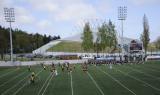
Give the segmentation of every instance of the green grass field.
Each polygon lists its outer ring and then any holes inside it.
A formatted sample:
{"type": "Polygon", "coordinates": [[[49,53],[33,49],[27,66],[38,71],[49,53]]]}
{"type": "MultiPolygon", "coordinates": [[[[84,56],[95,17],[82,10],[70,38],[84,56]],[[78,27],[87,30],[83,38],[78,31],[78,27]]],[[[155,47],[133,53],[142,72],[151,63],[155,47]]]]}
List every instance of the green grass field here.
{"type": "Polygon", "coordinates": [[[88,66],[88,72],[83,72],[81,69],[81,65],[76,65],[76,69],[71,72],[72,73],[66,72],[62,72],[60,67],[57,66],[58,74],[57,76],[52,76],[50,72],[48,68],[45,72],[45,70],[43,70],[41,66],[36,66],[32,67],[32,71],[35,71],[38,77],[35,84],[29,84],[29,80],[28,78],[31,73],[30,71],[29,73],[27,67],[22,67],[18,69],[14,67],[1,67],[0,70],[0,94],[3,95],[160,95],[160,62],[148,62],[144,64],[134,64],[116,65],[112,65],[112,69],[109,68],[109,65],[104,65],[98,66],[92,65],[88,66]]]}

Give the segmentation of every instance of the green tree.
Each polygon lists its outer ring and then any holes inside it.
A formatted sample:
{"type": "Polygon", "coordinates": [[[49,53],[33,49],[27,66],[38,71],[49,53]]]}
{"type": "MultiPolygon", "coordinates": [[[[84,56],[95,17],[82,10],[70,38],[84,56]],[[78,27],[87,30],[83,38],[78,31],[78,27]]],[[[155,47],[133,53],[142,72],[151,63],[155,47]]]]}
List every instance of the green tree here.
{"type": "Polygon", "coordinates": [[[43,38],[43,43],[46,43],[44,44],[48,43],[48,40],[46,34],[45,34],[43,38]]]}
{"type": "Polygon", "coordinates": [[[113,50],[111,52],[116,49],[117,43],[117,37],[116,33],[115,26],[111,21],[110,19],[109,21],[108,26],[109,30],[108,28],[109,33],[108,37],[107,35],[109,42],[109,47],[113,50]]]}
{"type": "Polygon", "coordinates": [[[100,41],[100,46],[102,51],[103,51],[107,48],[113,49],[111,48],[115,49],[117,44],[117,38],[114,24],[109,20],[109,21],[107,24],[106,22],[102,23],[102,26],[98,28],[98,34],[100,34],[96,36],[99,37],[100,41]]]}
{"type": "Polygon", "coordinates": [[[85,24],[83,31],[82,38],[81,36],[82,42],[82,47],[84,51],[89,51],[93,49],[93,36],[92,31],[88,22],[86,23],[85,24]]]}
{"type": "Polygon", "coordinates": [[[14,45],[13,43],[14,48],[14,52],[17,53],[19,52],[20,53],[30,52],[30,48],[31,42],[30,44],[30,39],[29,35],[25,32],[21,30],[16,29],[14,32],[15,37],[14,40],[14,45]]]}
{"type": "Polygon", "coordinates": [[[159,50],[160,50],[160,35],[155,42],[156,49],[159,50]]]}
{"type": "Polygon", "coordinates": [[[97,37],[95,42],[94,43],[94,50],[97,54],[97,56],[99,52],[103,50],[102,49],[100,41],[101,37],[100,38],[100,34],[101,33],[97,32],[97,37]]]}
{"type": "MultiPolygon", "coordinates": [[[[29,34],[25,31],[24,31],[17,29],[12,29],[12,33],[13,45],[13,49],[14,53],[26,53],[31,52],[36,49],[52,40],[53,37],[49,35],[48,37],[45,35],[37,34],[39,33],[33,34],[29,34]]],[[[10,53],[10,43],[9,28],[2,27],[0,24],[0,51],[1,59],[3,59],[3,55],[7,53],[10,53]]],[[[54,39],[55,41],[58,37],[59,40],[60,38],[60,36],[56,36],[55,35],[56,39],[54,39]]]]}
{"type": "Polygon", "coordinates": [[[140,38],[143,43],[144,51],[145,49],[145,55],[146,53],[150,39],[149,36],[149,27],[148,20],[145,14],[144,13],[143,22],[143,33],[142,33],[140,38]]]}
{"type": "Polygon", "coordinates": [[[9,36],[8,38],[9,32],[6,32],[5,29],[0,26],[0,51],[1,59],[4,59],[4,53],[6,53],[9,45],[9,36]]]}
{"type": "Polygon", "coordinates": [[[98,35],[97,36],[100,42],[100,47],[103,52],[107,46],[109,42],[108,43],[109,40],[107,38],[108,26],[106,22],[104,22],[101,27],[98,28],[98,35]]]}

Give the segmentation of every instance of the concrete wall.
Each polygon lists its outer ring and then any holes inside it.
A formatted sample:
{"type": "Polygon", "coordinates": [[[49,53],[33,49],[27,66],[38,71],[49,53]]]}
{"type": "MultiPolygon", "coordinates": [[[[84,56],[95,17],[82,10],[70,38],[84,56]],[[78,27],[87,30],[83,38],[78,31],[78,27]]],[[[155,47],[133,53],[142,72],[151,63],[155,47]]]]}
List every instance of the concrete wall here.
{"type": "Polygon", "coordinates": [[[0,61],[0,66],[22,66],[33,65],[42,64],[40,63],[48,64],[52,64],[52,62],[55,64],[62,63],[60,64],[67,62],[71,63],[69,64],[74,64],[85,63],[83,62],[87,61],[87,59],[82,59],[84,60],[58,60],[44,61],[28,61],[22,62],[18,61],[11,63],[10,61],[6,62],[4,61],[0,61]]]}

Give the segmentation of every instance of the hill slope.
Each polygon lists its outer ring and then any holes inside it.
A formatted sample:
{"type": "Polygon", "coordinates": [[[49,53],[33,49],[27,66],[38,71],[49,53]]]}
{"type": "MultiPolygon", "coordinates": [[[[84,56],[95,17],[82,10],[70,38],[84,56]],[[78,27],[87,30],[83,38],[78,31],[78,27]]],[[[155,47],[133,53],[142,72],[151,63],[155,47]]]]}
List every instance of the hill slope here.
{"type": "Polygon", "coordinates": [[[81,43],[82,42],[72,41],[63,41],[54,46],[48,49],[47,51],[60,52],[82,52],[81,43]]]}
{"type": "MultiPolygon", "coordinates": [[[[52,52],[52,51],[55,52],[84,52],[81,46],[81,42],[73,41],[64,41],[60,42],[57,44],[48,49],[47,51],[52,52]]],[[[109,48],[105,48],[107,49],[102,52],[103,51],[99,51],[99,53],[107,52],[111,52],[112,50],[112,49],[108,47],[109,48]]],[[[115,50],[114,52],[119,52],[119,50],[115,50]]],[[[92,49],[90,52],[94,52],[92,49]]]]}

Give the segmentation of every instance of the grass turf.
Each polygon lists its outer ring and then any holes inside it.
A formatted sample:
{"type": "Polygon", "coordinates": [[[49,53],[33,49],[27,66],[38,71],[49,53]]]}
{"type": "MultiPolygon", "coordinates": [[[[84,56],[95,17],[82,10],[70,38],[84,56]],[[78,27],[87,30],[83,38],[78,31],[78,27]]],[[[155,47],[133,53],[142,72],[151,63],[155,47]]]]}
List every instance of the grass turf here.
{"type": "Polygon", "coordinates": [[[51,51],[62,52],[82,52],[81,42],[71,41],[63,41],[54,46],[48,49],[47,51],[51,51]]]}
{"type": "Polygon", "coordinates": [[[116,65],[112,65],[113,67],[111,70],[108,65],[104,65],[98,66],[90,65],[88,69],[88,72],[83,72],[81,69],[81,65],[77,64],[76,69],[71,72],[72,73],[66,72],[62,72],[60,67],[57,66],[58,74],[58,76],[52,77],[50,72],[48,68],[45,72],[45,70],[43,70],[41,66],[33,66],[32,69],[37,75],[37,79],[35,84],[29,84],[28,78],[31,73],[32,72],[28,72],[27,67],[22,67],[19,69],[14,68],[16,67],[9,68],[5,67],[5,68],[0,67],[0,95],[160,95],[160,62],[147,62],[144,64],[134,64],[116,65]]]}
{"type": "MultiPolygon", "coordinates": [[[[76,41],[63,41],[53,46],[46,51],[50,51],[53,52],[51,51],[56,52],[84,52],[83,47],[80,45],[83,43],[76,41]]],[[[113,50],[112,48],[105,48],[107,49],[99,53],[109,52],[113,50]]],[[[121,52],[119,51],[121,50],[117,49],[113,51],[116,53],[121,52]]],[[[93,50],[88,51],[90,52],[94,53],[92,52],[96,51],[92,49],[93,50]]]]}

